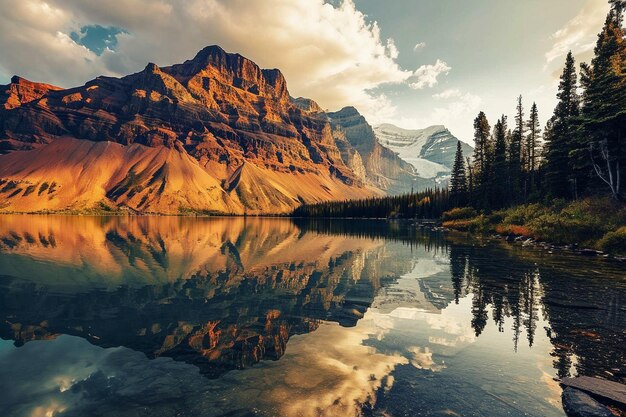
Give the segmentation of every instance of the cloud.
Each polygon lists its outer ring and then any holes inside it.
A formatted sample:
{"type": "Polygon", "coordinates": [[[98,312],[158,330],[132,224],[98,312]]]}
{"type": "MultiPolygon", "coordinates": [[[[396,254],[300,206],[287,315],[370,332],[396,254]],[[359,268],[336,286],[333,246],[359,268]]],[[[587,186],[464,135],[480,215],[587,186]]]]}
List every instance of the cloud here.
{"type": "Polygon", "coordinates": [[[364,405],[375,403],[378,389],[390,390],[394,382],[393,378],[389,378],[397,366],[409,364],[409,360],[400,354],[393,352],[386,353],[369,346],[366,342],[380,333],[387,334],[390,330],[385,327],[385,317],[369,310],[354,328],[343,328],[335,324],[324,324],[313,333],[308,334],[306,338],[296,337],[290,339],[288,351],[279,362],[265,362],[266,371],[262,373],[253,369],[240,376],[248,381],[257,375],[262,382],[259,386],[271,387],[263,400],[280,416],[360,416],[364,405]],[[334,341],[329,345],[328,340],[334,341]]]}
{"type": "Polygon", "coordinates": [[[448,89],[444,91],[443,92],[434,94],[432,97],[438,100],[444,100],[452,98],[457,98],[462,96],[462,93],[457,89],[448,89]]]}
{"type": "Polygon", "coordinates": [[[577,55],[585,55],[593,50],[597,38],[597,34],[604,23],[606,15],[609,9],[608,3],[604,0],[587,0],[584,6],[578,14],[552,35],[553,44],[551,48],[545,55],[546,63],[549,64],[556,60],[561,64],[564,59],[566,54],[571,50],[577,55]]]}
{"type": "Polygon", "coordinates": [[[387,48],[389,57],[393,59],[397,59],[399,55],[399,52],[395,44],[394,40],[390,38],[391,39],[387,39],[387,48]]]}
{"type": "MultiPolygon", "coordinates": [[[[123,347],[103,349],[77,337],[64,335],[53,341],[32,341],[19,348],[9,347],[0,350],[0,377],[13,376],[11,383],[2,385],[7,397],[22,400],[13,402],[5,414],[41,417],[65,413],[84,416],[93,415],[106,404],[111,415],[121,415],[128,403],[143,403],[148,395],[162,400],[152,402],[151,407],[155,415],[162,414],[176,400],[184,402],[189,415],[240,415],[241,410],[258,410],[259,415],[277,415],[289,417],[361,416],[363,407],[375,403],[380,388],[389,392],[395,380],[390,376],[399,365],[409,365],[409,358],[395,352],[383,353],[367,344],[377,333],[390,331],[378,325],[379,315],[368,311],[355,327],[345,328],[333,323],[322,323],[315,332],[291,337],[286,354],[278,361],[263,361],[243,372],[235,371],[214,380],[204,379],[195,366],[163,357],[150,360],[142,353],[123,347]]],[[[417,353],[410,355],[413,362],[428,366],[428,357],[419,358],[417,353]]]]}
{"type": "Polygon", "coordinates": [[[433,358],[433,353],[429,347],[422,348],[418,346],[414,346],[407,349],[412,355],[411,363],[414,367],[418,369],[429,370],[433,372],[439,372],[445,369],[445,365],[436,363],[433,358]]]}
{"type": "Polygon", "coordinates": [[[458,95],[449,97],[452,100],[442,107],[435,107],[432,112],[431,117],[434,120],[452,120],[465,119],[469,116],[473,115],[478,112],[479,108],[483,102],[480,96],[469,93],[463,93],[459,92],[458,95]]]}
{"type": "Polygon", "coordinates": [[[415,51],[417,51],[426,47],[426,42],[417,42],[413,49],[415,51]]]}
{"type": "Polygon", "coordinates": [[[481,109],[484,103],[483,99],[478,95],[457,89],[449,89],[442,92],[434,94],[432,97],[440,102],[435,102],[434,107],[430,107],[427,111],[422,112],[416,117],[397,117],[393,115],[389,116],[386,122],[408,129],[418,129],[434,125],[445,125],[452,133],[468,143],[471,143],[472,132],[466,128],[471,125],[471,121],[481,109]]]}
{"type": "Polygon", "coordinates": [[[353,0],[345,0],[334,5],[321,0],[292,1],[282,0],[115,0],[104,2],[87,2],[79,0],[20,0],[20,2],[0,2],[0,73],[14,74],[67,87],[79,85],[100,74],[118,76],[141,70],[149,62],[165,65],[181,62],[194,56],[197,51],[210,44],[218,44],[228,51],[242,53],[263,67],[280,68],[285,74],[292,95],[314,98],[324,108],[335,109],[354,103],[368,117],[383,108],[388,113],[393,111],[386,97],[372,91],[383,84],[404,83],[413,73],[397,65],[398,50],[393,40],[382,38],[377,23],[369,21],[356,7],[353,0]],[[101,55],[73,41],[69,35],[97,25],[106,28],[120,28],[114,48],[104,48],[101,55]]]}
{"type": "Polygon", "coordinates": [[[428,87],[432,87],[438,84],[438,77],[443,74],[448,74],[451,69],[446,62],[438,59],[435,64],[429,65],[424,65],[420,67],[414,72],[409,85],[412,89],[419,90],[428,87]]]}

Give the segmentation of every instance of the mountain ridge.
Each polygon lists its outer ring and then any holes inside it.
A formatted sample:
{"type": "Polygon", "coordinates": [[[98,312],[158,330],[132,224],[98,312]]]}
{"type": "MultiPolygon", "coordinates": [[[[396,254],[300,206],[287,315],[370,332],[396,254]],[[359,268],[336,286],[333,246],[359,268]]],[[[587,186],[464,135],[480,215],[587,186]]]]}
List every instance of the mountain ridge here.
{"type": "MultiPolygon", "coordinates": [[[[404,161],[412,165],[418,174],[423,177],[432,179],[441,186],[446,184],[453,166],[457,143],[458,139],[443,125],[435,125],[422,129],[404,129],[389,123],[377,125],[374,129],[378,142],[392,150],[404,161]]],[[[473,150],[471,146],[461,141],[464,157],[471,157],[473,150]]]]}
{"type": "Polygon", "coordinates": [[[348,106],[336,112],[327,112],[333,131],[333,135],[338,144],[343,138],[348,144],[342,155],[344,162],[348,163],[346,156],[350,149],[354,149],[360,157],[360,162],[356,159],[351,167],[356,172],[363,172],[362,180],[367,184],[388,190],[390,194],[402,194],[423,189],[430,186],[434,186],[434,182],[430,181],[419,176],[411,165],[402,159],[394,152],[387,147],[382,145],[377,139],[374,130],[355,107],[348,106]]]}
{"type": "Polygon", "coordinates": [[[0,108],[0,151],[7,154],[0,156],[0,211],[86,210],[95,207],[126,208],[133,211],[172,214],[189,211],[216,212],[227,214],[273,214],[288,213],[301,203],[382,195],[381,189],[366,184],[345,164],[333,137],[329,120],[313,100],[290,97],[284,76],[278,69],[262,69],[252,61],[238,54],[229,54],[217,46],[210,46],[198,52],[194,58],[179,64],[163,67],[150,63],[141,71],[121,78],[99,76],[79,87],[64,89],[23,80],[24,89],[12,84],[0,88],[0,103],[13,103],[0,108]],[[35,158],[52,160],[51,166],[71,172],[56,182],[55,172],[41,165],[35,170],[30,162],[35,158]],[[113,147],[95,156],[93,147],[79,142],[112,142],[131,149],[113,147]],[[61,154],[86,156],[99,171],[73,160],[62,158],[61,154]],[[57,185],[45,198],[35,192],[45,183],[57,185]],[[138,163],[134,157],[139,154],[154,161],[156,167],[138,163]],[[168,158],[160,159],[153,155],[156,148],[168,148],[168,158]],[[74,185],[73,178],[92,184],[91,191],[74,185]],[[118,161],[126,161],[130,166],[117,166],[118,161]]]}
{"type": "Polygon", "coordinates": [[[162,67],[150,62],[141,71],[121,77],[99,76],[81,86],[65,89],[15,76],[7,86],[0,86],[0,212],[79,212],[105,210],[168,214],[196,212],[218,214],[285,214],[304,203],[363,198],[385,194],[399,194],[435,186],[440,178],[420,172],[392,146],[387,146],[356,108],[349,106],[335,112],[325,112],[313,99],[290,96],[285,78],[279,69],[263,69],[251,60],[213,45],[202,49],[192,58],[181,63],[162,67]]]}

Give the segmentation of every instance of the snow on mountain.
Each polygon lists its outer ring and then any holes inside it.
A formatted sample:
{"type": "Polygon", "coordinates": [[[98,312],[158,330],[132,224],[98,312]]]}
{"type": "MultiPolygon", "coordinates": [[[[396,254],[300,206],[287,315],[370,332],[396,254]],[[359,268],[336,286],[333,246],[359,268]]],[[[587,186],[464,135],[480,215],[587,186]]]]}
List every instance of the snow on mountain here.
{"type": "MultiPolygon", "coordinates": [[[[447,129],[443,126],[439,125],[417,130],[411,130],[403,129],[391,124],[381,124],[374,129],[379,143],[397,153],[399,157],[414,166],[419,176],[425,178],[435,178],[439,182],[446,181],[452,168],[458,139],[447,129]]],[[[471,156],[474,148],[462,142],[464,157],[471,156]]]]}

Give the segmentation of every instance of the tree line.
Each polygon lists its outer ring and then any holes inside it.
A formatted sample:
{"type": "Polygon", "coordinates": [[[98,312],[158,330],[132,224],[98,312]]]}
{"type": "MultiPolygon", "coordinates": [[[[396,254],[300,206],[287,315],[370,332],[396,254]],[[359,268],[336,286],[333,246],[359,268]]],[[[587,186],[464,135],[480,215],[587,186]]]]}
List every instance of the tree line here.
{"type": "Polygon", "coordinates": [[[623,201],[623,183],[626,172],[626,31],[623,24],[623,15],[626,8],[626,0],[609,0],[611,8],[596,44],[591,62],[581,64],[578,73],[573,53],[569,51],[560,80],[557,96],[558,102],[553,114],[542,131],[539,122],[539,110],[534,102],[526,117],[522,96],[518,97],[515,116],[512,122],[503,114],[492,128],[484,112],[480,112],[474,121],[474,135],[475,147],[472,158],[465,158],[458,142],[449,188],[450,204],[455,207],[470,206],[480,209],[499,209],[529,202],[548,201],[556,198],[573,199],[591,195],[610,195],[614,200],[623,201]]]}
{"type": "Polygon", "coordinates": [[[413,192],[397,196],[379,197],[357,200],[335,201],[303,205],[295,209],[292,215],[298,217],[343,218],[410,218],[431,219],[438,218],[450,208],[448,190],[444,188],[432,188],[421,192],[413,192]]]}

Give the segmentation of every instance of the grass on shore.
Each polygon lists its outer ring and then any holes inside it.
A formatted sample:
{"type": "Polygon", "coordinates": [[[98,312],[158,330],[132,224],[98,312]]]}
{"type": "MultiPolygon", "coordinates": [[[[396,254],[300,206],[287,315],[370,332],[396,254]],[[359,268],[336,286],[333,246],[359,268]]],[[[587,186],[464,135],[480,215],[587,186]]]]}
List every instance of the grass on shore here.
{"type": "Polygon", "coordinates": [[[582,247],[594,248],[616,255],[626,255],[626,205],[606,198],[590,198],[569,203],[561,200],[554,201],[551,205],[535,204],[522,205],[490,213],[480,213],[471,208],[455,208],[443,214],[443,227],[474,233],[495,233],[506,235],[526,236],[538,240],[561,244],[577,244],[582,247]]]}

